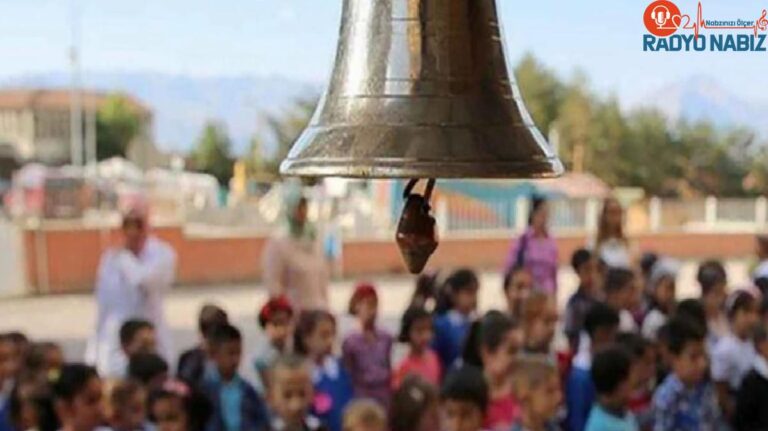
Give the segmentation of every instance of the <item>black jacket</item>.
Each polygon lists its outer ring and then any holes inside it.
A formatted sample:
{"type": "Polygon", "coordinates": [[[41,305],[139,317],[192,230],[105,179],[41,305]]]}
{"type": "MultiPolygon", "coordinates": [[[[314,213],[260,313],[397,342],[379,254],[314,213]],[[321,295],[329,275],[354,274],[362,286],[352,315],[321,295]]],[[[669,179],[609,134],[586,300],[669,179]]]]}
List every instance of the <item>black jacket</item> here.
{"type": "Polygon", "coordinates": [[[737,431],[757,431],[768,430],[768,380],[753,369],[747,375],[743,380],[736,397],[736,411],[734,417],[734,426],[737,431]]]}

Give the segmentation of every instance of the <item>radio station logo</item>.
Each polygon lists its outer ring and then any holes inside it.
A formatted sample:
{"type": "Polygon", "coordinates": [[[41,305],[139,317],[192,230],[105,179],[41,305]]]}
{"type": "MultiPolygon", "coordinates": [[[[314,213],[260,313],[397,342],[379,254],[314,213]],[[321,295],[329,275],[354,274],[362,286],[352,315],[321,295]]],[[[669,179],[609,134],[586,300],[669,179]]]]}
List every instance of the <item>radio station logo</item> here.
{"type": "Polygon", "coordinates": [[[694,17],[681,11],[675,3],[669,0],[656,0],[649,4],[645,10],[643,20],[647,33],[643,35],[643,51],[655,52],[660,51],[706,51],[765,52],[768,48],[766,41],[768,29],[768,12],[764,9],[753,18],[708,19],[704,14],[702,3],[698,3],[697,11],[694,17]]]}

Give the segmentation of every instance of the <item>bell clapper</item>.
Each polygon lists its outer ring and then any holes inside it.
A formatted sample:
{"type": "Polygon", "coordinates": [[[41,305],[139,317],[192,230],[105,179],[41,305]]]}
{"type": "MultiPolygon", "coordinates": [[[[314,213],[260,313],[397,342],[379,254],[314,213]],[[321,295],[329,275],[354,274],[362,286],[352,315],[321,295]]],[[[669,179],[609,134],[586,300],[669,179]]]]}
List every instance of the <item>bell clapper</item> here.
{"type": "Polygon", "coordinates": [[[405,202],[396,233],[396,241],[400,250],[405,263],[411,273],[416,274],[421,272],[432,254],[438,246],[438,242],[435,219],[431,214],[430,198],[435,184],[435,179],[430,178],[427,182],[423,195],[412,192],[419,179],[411,179],[404,190],[404,196],[405,202]]]}

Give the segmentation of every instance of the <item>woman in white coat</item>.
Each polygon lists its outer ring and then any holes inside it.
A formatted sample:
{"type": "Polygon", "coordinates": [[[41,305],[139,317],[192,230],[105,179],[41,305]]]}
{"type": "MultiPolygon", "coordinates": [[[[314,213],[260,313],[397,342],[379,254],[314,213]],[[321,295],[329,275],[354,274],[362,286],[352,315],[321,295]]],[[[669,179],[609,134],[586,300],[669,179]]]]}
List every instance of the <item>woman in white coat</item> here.
{"type": "Polygon", "coordinates": [[[96,297],[98,308],[96,330],[89,342],[86,352],[86,361],[94,365],[102,376],[117,377],[124,376],[128,360],[121,349],[119,334],[120,327],[129,319],[144,319],[153,324],[156,331],[158,343],[158,352],[169,361],[172,359],[172,341],[164,316],[163,302],[165,293],[170,289],[175,279],[176,254],[169,244],[149,234],[146,211],[140,208],[134,208],[125,215],[122,223],[123,245],[105,251],[102,256],[96,280],[96,297]]]}

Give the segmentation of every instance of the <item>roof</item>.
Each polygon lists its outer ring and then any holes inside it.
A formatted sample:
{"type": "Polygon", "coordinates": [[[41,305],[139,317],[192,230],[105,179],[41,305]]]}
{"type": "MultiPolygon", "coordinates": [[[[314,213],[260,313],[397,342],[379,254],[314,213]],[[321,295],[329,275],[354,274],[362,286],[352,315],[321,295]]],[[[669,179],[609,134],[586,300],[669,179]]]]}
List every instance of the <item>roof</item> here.
{"type": "MultiPolygon", "coordinates": [[[[14,88],[0,90],[0,109],[41,109],[64,110],[70,109],[70,90],[66,89],[14,88]]],[[[112,93],[83,90],[82,95],[83,109],[90,110],[96,109],[102,105],[112,93]]],[[[127,99],[129,104],[143,114],[150,114],[150,109],[145,105],[132,96],[120,94],[127,99]]]]}

